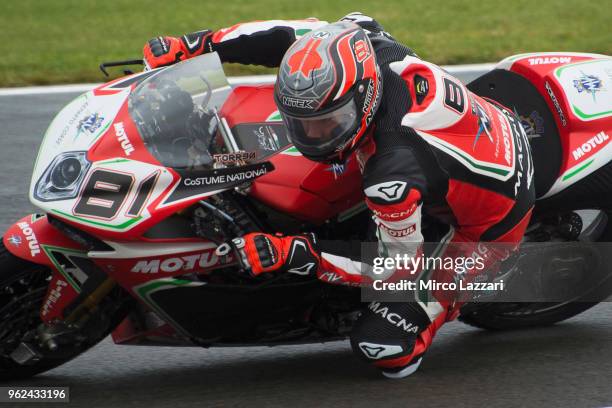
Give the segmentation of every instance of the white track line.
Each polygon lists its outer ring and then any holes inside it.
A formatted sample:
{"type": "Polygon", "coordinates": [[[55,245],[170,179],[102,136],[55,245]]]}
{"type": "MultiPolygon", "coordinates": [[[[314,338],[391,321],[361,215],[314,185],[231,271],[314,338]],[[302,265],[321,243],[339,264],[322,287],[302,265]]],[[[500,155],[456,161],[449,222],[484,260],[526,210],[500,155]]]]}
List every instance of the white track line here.
{"type": "MultiPolygon", "coordinates": [[[[37,95],[71,93],[79,93],[88,91],[101,84],[87,83],[89,84],[74,84],[46,86],[38,86],[14,88],[0,88],[0,96],[37,95]]],[[[451,74],[477,72],[485,72],[491,70],[496,65],[492,63],[484,64],[472,64],[448,66],[441,66],[451,74]]],[[[256,84],[271,83],[275,81],[275,75],[253,75],[249,76],[228,77],[228,81],[233,85],[238,84],[256,84]]]]}

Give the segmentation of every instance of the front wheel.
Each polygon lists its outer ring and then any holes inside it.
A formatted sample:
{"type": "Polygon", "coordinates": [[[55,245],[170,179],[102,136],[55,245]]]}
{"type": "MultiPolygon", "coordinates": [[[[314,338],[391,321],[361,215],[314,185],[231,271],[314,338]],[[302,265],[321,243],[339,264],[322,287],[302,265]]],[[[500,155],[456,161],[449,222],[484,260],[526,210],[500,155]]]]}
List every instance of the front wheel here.
{"type": "Polygon", "coordinates": [[[24,365],[17,364],[11,356],[26,338],[31,339],[36,330],[42,323],[40,316],[40,310],[46,295],[49,282],[51,278],[51,270],[44,266],[31,263],[14,256],[6,248],[0,238],[0,380],[11,380],[27,378],[61,365],[82,353],[103,339],[121,320],[125,313],[117,314],[112,318],[113,323],[102,334],[93,339],[88,338],[76,345],[64,345],[53,352],[47,351],[35,362],[24,365]]]}

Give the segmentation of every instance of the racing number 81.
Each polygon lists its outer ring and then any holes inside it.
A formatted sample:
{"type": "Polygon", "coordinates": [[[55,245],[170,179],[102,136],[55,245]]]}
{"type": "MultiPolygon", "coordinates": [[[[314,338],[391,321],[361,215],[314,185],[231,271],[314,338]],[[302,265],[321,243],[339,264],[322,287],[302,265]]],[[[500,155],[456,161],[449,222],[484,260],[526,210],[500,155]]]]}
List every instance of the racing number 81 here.
{"type": "MultiPolygon", "coordinates": [[[[134,181],[134,176],[131,174],[101,169],[96,169],[92,173],[82,191],[81,195],[73,210],[74,215],[79,215],[109,220],[114,218],[122,207],[128,196],[134,181]]],[[[159,173],[155,172],[142,181],[137,190],[136,195],[131,205],[127,211],[125,216],[134,217],[139,216],[152,190],[159,173]]]]}

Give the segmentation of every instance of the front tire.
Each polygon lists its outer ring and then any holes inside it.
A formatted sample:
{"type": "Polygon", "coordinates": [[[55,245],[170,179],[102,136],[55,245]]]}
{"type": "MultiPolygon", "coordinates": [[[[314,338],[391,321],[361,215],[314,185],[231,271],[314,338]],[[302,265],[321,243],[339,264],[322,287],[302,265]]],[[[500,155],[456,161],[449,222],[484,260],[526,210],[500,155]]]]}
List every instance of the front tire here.
{"type": "Polygon", "coordinates": [[[71,348],[64,346],[54,352],[46,352],[41,359],[32,364],[22,365],[15,362],[10,356],[20,343],[26,333],[31,332],[43,323],[40,318],[40,310],[47,292],[48,283],[51,277],[51,270],[44,266],[28,262],[11,254],[6,248],[0,238],[0,381],[14,380],[27,378],[62,365],[85,351],[103,339],[121,319],[125,313],[113,320],[112,326],[96,339],[91,339],[71,348]]]}

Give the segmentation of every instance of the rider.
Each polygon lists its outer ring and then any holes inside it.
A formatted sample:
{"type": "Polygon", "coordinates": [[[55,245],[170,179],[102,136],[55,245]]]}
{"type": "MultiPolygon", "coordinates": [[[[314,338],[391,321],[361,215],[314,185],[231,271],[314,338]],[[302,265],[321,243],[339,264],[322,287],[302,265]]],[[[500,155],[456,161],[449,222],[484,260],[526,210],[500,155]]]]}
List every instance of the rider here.
{"type": "MultiPolygon", "coordinates": [[[[376,224],[380,252],[389,257],[399,254],[417,255],[424,240],[421,231],[421,212],[425,211],[451,226],[443,243],[473,243],[464,250],[454,250],[453,256],[472,256],[475,249],[488,265],[498,264],[509,253],[485,248],[478,242],[502,242],[517,247],[529,221],[534,201],[533,167],[528,143],[518,119],[505,108],[472,93],[459,81],[437,66],[419,59],[412,50],[397,42],[373,19],[360,13],[351,13],[332,25],[313,18],[294,21],[275,20],[244,23],[216,31],[204,30],[178,37],[156,37],[144,46],[145,61],[150,68],[167,65],[208,52],[217,52],[222,61],[279,67],[275,91],[275,100],[294,144],[305,157],[315,161],[341,163],[354,152],[362,169],[365,200],[376,224]]],[[[436,332],[443,323],[457,316],[459,303],[442,298],[433,298],[428,301],[408,302],[373,302],[363,310],[351,333],[351,344],[355,352],[381,369],[386,377],[399,378],[412,374],[418,367],[436,332]]],[[[276,270],[303,275],[314,274],[323,281],[336,284],[362,285],[372,280],[362,272],[362,265],[356,257],[339,246],[317,241],[314,235],[278,236],[262,233],[251,233],[232,241],[254,276],[276,270]]]]}

